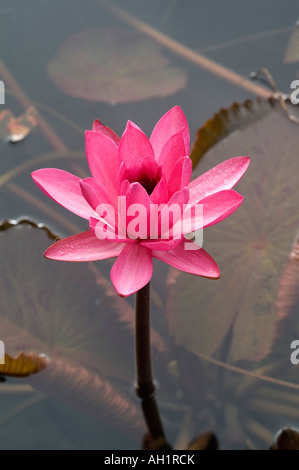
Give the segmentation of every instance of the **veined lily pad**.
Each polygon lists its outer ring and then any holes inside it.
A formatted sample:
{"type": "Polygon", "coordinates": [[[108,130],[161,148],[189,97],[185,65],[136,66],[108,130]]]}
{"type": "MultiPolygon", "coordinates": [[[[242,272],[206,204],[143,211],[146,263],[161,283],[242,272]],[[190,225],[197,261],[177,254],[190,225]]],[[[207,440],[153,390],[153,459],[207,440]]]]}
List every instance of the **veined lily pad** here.
{"type": "Polygon", "coordinates": [[[116,29],[105,29],[101,30],[84,30],[72,36],[62,45],[48,64],[48,74],[51,79],[62,91],[71,96],[94,101],[101,101],[111,103],[117,103],[128,102],[146,99],[153,97],[162,97],[172,94],[185,86],[186,78],[185,72],[178,68],[168,66],[169,61],[161,52],[159,47],[155,42],[136,32],[132,32],[116,29]]]}
{"type": "Polygon", "coordinates": [[[287,63],[291,63],[298,62],[299,60],[299,23],[297,22],[295,28],[291,34],[287,47],[284,58],[284,62],[287,63]]]}
{"type": "MultiPolygon", "coordinates": [[[[130,388],[134,378],[132,345],[133,337],[120,321],[117,307],[112,295],[107,297],[104,284],[100,285],[93,272],[88,263],[62,263],[50,262],[43,257],[43,252],[53,241],[53,234],[46,229],[25,220],[18,224],[5,223],[0,226],[1,258],[2,274],[0,278],[0,334],[7,353],[13,356],[22,351],[48,355],[47,365],[40,357],[36,365],[46,365],[44,370],[30,379],[37,388],[82,410],[109,424],[115,424],[133,432],[142,432],[144,428],[137,403],[130,399],[121,384],[130,388]]],[[[8,364],[0,367],[0,372],[6,373],[8,364]]],[[[32,367],[32,361],[28,355],[26,364],[32,367]]]]}
{"type": "MultiPolygon", "coordinates": [[[[292,248],[299,225],[298,203],[299,199],[299,126],[290,121],[277,102],[266,102],[248,102],[243,105],[233,105],[229,110],[222,110],[200,129],[192,154],[193,162],[199,162],[194,173],[194,178],[223,160],[238,155],[247,155],[251,157],[251,165],[236,188],[244,197],[244,202],[237,212],[221,223],[204,230],[204,247],[216,260],[220,268],[221,276],[219,280],[213,281],[173,271],[169,277],[170,296],[167,315],[169,327],[177,343],[184,346],[193,352],[204,353],[210,355],[216,352],[230,329],[232,333],[229,355],[230,360],[261,360],[271,351],[279,322],[276,300],[280,279],[292,248]]],[[[290,112],[295,113],[297,108],[291,107],[290,112]]]]}
{"type": "Polygon", "coordinates": [[[299,238],[297,238],[296,242],[290,254],[284,270],[280,280],[280,282],[276,300],[276,307],[279,318],[283,319],[289,315],[292,308],[299,300],[299,238]]]}

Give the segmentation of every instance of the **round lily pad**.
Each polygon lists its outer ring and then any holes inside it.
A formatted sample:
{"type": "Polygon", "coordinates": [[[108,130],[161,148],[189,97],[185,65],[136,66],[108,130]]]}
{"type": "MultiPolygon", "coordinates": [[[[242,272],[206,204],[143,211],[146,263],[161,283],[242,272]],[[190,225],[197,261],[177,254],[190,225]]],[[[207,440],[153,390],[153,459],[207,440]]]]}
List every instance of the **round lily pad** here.
{"type": "Polygon", "coordinates": [[[160,46],[140,33],[121,30],[114,29],[90,30],[84,30],[70,37],[58,50],[48,64],[48,75],[58,88],[70,96],[95,101],[101,101],[113,104],[142,100],[154,97],[162,97],[172,94],[185,86],[186,74],[182,69],[168,66],[170,60],[161,53],[160,46]]]}

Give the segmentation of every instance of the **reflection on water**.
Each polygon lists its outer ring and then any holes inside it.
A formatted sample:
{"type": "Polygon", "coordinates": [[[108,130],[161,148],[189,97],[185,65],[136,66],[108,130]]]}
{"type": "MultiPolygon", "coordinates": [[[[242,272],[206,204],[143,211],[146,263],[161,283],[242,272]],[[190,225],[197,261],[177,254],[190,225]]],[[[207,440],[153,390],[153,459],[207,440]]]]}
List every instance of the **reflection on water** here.
{"type": "MultiPolygon", "coordinates": [[[[69,448],[120,449],[141,447],[143,424],[134,390],[133,298],[121,299],[112,292],[109,280],[110,262],[88,266],[61,265],[43,260],[41,254],[51,242],[43,232],[41,241],[35,234],[27,239],[15,227],[16,232],[1,232],[1,242],[6,248],[1,253],[2,278],[1,283],[0,337],[13,354],[24,349],[48,353],[56,364],[46,380],[42,376],[31,379],[9,379],[0,385],[0,448],[69,448]],[[118,423],[120,409],[107,416],[100,399],[102,384],[136,411],[136,422],[121,429],[118,423]]],[[[221,108],[255,96],[225,81],[164,48],[160,50],[172,66],[184,70],[187,76],[186,87],[167,96],[113,105],[99,101],[91,101],[66,95],[52,83],[47,74],[48,63],[62,44],[71,36],[87,29],[118,28],[133,29],[94,0],[78,1],[4,0],[0,8],[0,78],[6,85],[5,109],[11,110],[15,116],[20,116],[29,103],[36,107],[46,122],[15,145],[0,141],[0,219],[28,216],[46,224],[57,234],[64,236],[86,229],[85,222],[42,197],[31,181],[30,171],[45,166],[61,167],[84,178],[88,173],[84,152],[84,130],[90,128],[96,117],[120,134],[128,119],[137,122],[148,134],[159,116],[176,104],[181,106],[189,120],[191,136],[195,135],[196,129],[221,108]]],[[[154,272],[152,302],[154,364],[158,398],[169,441],[181,447],[201,432],[211,429],[215,432],[222,448],[267,448],[282,425],[298,426],[297,390],[272,384],[225,369],[199,357],[203,343],[196,344],[197,315],[189,322],[188,305],[179,298],[171,318],[170,297],[173,293],[167,266],[156,262],[154,272]],[[179,336],[177,324],[182,322],[179,336]]],[[[297,18],[296,1],[288,2],[288,9],[281,1],[241,3],[237,1],[187,2],[172,0],[150,2],[131,0],[126,2],[126,10],[159,31],[196,51],[203,51],[213,60],[248,78],[250,72],[268,66],[281,90],[287,92],[298,71],[298,64],[282,64],[292,26],[297,18]]],[[[290,344],[297,334],[296,311],[278,332],[273,352],[260,363],[231,353],[233,327],[225,334],[212,322],[203,331],[209,345],[216,341],[214,335],[223,336],[214,358],[257,373],[297,383],[296,372],[290,361],[290,344]]],[[[255,140],[252,150],[256,166],[262,153],[261,143],[254,135],[234,148],[233,136],[221,160],[237,154],[255,140]]],[[[224,307],[231,304],[235,290],[231,284],[217,301],[224,307]]],[[[281,199],[285,201],[297,183],[285,184],[285,173],[281,173],[281,199]]],[[[266,267],[260,290],[267,293],[271,282],[271,268],[266,267]]],[[[271,183],[267,179],[268,173],[263,166],[260,172],[263,190],[271,192],[271,183]]],[[[263,316],[258,299],[249,296],[247,302],[256,313],[263,316]]],[[[178,285],[189,298],[196,279],[178,285]]],[[[278,252],[290,253],[288,247],[279,238],[274,242],[278,252]]],[[[257,224],[263,194],[259,192],[256,202],[256,217],[252,224],[257,224]]],[[[265,156],[271,145],[271,126],[267,139],[263,141],[265,156]]],[[[200,285],[211,281],[201,279],[194,288],[197,296],[200,285]]],[[[200,173],[214,164],[205,161],[200,173]]],[[[257,281],[253,270],[247,284],[257,281]]],[[[244,318],[243,331],[250,327],[244,318]]],[[[299,145],[290,144],[295,153],[299,145]]],[[[236,251],[233,235],[230,241],[236,251]]]]}

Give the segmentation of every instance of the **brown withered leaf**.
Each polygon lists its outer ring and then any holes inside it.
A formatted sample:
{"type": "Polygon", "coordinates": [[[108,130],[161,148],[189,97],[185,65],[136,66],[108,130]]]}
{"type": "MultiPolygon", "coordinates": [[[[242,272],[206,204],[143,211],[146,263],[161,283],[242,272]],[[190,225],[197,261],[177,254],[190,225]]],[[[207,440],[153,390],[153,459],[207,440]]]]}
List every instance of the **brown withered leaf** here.
{"type": "Polygon", "coordinates": [[[298,450],[299,448],[299,433],[295,429],[289,428],[283,428],[279,433],[275,441],[271,447],[271,450],[298,450]]]}
{"type": "MultiPolygon", "coordinates": [[[[259,360],[265,357],[272,349],[276,335],[279,318],[275,302],[281,276],[287,262],[299,224],[298,202],[299,198],[299,160],[298,156],[299,140],[298,125],[290,121],[277,102],[248,101],[243,105],[234,105],[229,109],[221,111],[198,131],[198,138],[193,148],[192,157],[195,164],[199,161],[194,174],[194,178],[228,158],[240,155],[249,155],[252,163],[235,189],[244,196],[244,201],[238,211],[222,222],[204,230],[203,246],[216,260],[220,268],[221,278],[215,281],[201,278],[172,270],[169,279],[170,292],[167,315],[169,328],[177,343],[196,353],[213,354],[220,346],[228,331],[232,329],[231,343],[229,353],[229,360],[259,360]],[[211,138],[207,145],[201,140],[211,138]]],[[[298,112],[294,105],[290,110],[294,115],[298,112]]]]}
{"type": "Polygon", "coordinates": [[[20,141],[24,139],[35,126],[37,126],[37,111],[32,105],[21,115],[17,119],[10,110],[4,110],[0,112],[0,136],[3,140],[8,142],[15,143],[20,141]]]}
{"type": "Polygon", "coordinates": [[[47,365],[47,359],[45,356],[39,355],[33,353],[27,354],[22,352],[15,358],[14,358],[7,354],[5,354],[5,363],[0,365],[0,375],[6,376],[19,377],[27,377],[31,375],[39,372],[44,369],[47,365]]]}

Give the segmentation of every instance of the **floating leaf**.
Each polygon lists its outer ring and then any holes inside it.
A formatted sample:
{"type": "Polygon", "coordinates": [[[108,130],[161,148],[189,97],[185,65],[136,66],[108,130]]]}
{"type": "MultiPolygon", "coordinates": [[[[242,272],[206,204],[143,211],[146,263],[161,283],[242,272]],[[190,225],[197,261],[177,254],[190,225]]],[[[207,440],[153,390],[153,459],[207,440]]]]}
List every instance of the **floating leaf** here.
{"type": "Polygon", "coordinates": [[[299,238],[298,238],[291,252],[283,273],[281,277],[276,299],[276,304],[277,314],[280,319],[286,318],[289,314],[293,306],[298,302],[299,298],[299,238]]]}
{"type": "Polygon", "coordinates": [[[16,119],[13,114],[10,110],[3,110],[0,114],[0,136],[4,141],[8,141],[14,143],[23,140],[29,133],[37,124],[37,110],[32,106],[16,119]]]}
{"type": "Polygon", "coordinates": [[[22,352],[15,358],[13,358],[7,354],[5,354],[5,363],[0,365],[0,374],[5,376],[22,377],[26,377],[39,372],[44,369],[47,365],[47,360],[45,356],[41,356],[33,353],[29,354],[25,354],[22,352]]]}
{"type": "Polygon", "coordinates": [[[288,43],[284,58],[284,63],[291,63],[299,61],[299,24],[296,23],[296,26],[291,35],[288,43]]]}
{"type": "Polygon", "coordinates": [[[4,223],[0,232],[1,251],[0,256],[2,273],[0,279],[0,325],[1,339],[5,345],[6,352],[13,355],[21,351],[33,351],[37,354],[46,354],[49,359],[47,366],[38,379],[38,388],[71,404],[86,412],[107,423],[119,421],[134,432],[143,430],[143,424],[139,414],[139,407],[127,396],[126,389],[132,385],[134,376],[133,363],[133,335],[126,327],[126,323],[120,321],[112,295],[106,297],[105,286],[95,282],[95,276],[88,263],[56,263],[45,259],[42,254],[52,241],[49,236],[55,236],[46,229],[25,220],[18,224],[4,223]],[[113,380],[118,382],[118,386],[113,384],[113,380]]]}
{"type": "MultiPolygon", "coordinates": [[[[222,110],[207,124],[212,131],[216,144],[201,157],[202,138],[206,125],[198,133],[198,140],[193,148],[192,157],[200,162],[194,174],[194,178],[227,158],[239,155],[249,155],[251,159],[250,167],[236,188],[244,197],[244,202],[237,212],[221,223],[204,230],[204,247],[217,261],[220,267],[221,276],[219,280],[213,281],[174,271],[169,276],[170,297],[167,314],[169,327],[177,343],[196,353],[214,354],[232,327],[232,336],[229,354],[231,360],[259,360],[271,352],[279,320],[275,302],[280,280],[299,226],[298,202],[299,198],[299,160],[298,156],[299,140],[298,125],[291,122],[276,102],[248,102],[244,105],[233,105],[229,110],[222,110]]],[[[297,112],[294,106],[290,112],[297,112]]]]}
{"type": "Polygon", "coordinates": [[[26,352],[33,350],[38,353],[45,354],[52,359],[58,356],[86,366],[89,360],[93,363],[99,363],[98,368],[104,375],[120,377],[130,383],[134,376],[130,358],[126,357],[125,350],[131,346],[130,332],[125,337],[122,333],[120,342],[118,335],[122,330],[113,300],[105,295],[105,286],[96,285],[94,274],[87,263],[59,263],[46,260],[43,256],[43,252],[53,241],[54,234],[49,239],[49,231],[44,227],[40,227],[26,220],[13,225],[6,222],[2,225],[7,229],[0,231],[1,245],[1,252],[0,256],[2,271],[0,279],[0,324],[1,338],[4,342],[8,354],[15,354],[22,350],[26,352]]]}
{"type": "Polygon", "coordinates": [[[83,411],[89,415],[100,419],[110,426],[121,427],[127,432],[130,432],[132,436],[137,437],[143,433],[144,428],[140,412],[136,405],[122,392],[108,382],[103,380],[97,375],[89,371],[85,368],[72,365],[63,360],[57,359],[49,362],[46,373],[41,375],[30,378],[29,382],[36,388],[74,407],[83,411]]]}
{"type": "Polygon", "coordinates": [[[48,64],[48,74],[58,88],[69,95],[75,97],[112,103],[128,102],[146,99],[153,97],[162,97],[172,94],[185,86],[186,76],[183,70],[168,66],[169,60],[163,56],[158,45],[140,33],[126,31],[118,29],[104,29],[102,30],[84,30],[72,36],[62,45],[48,64]]]}

